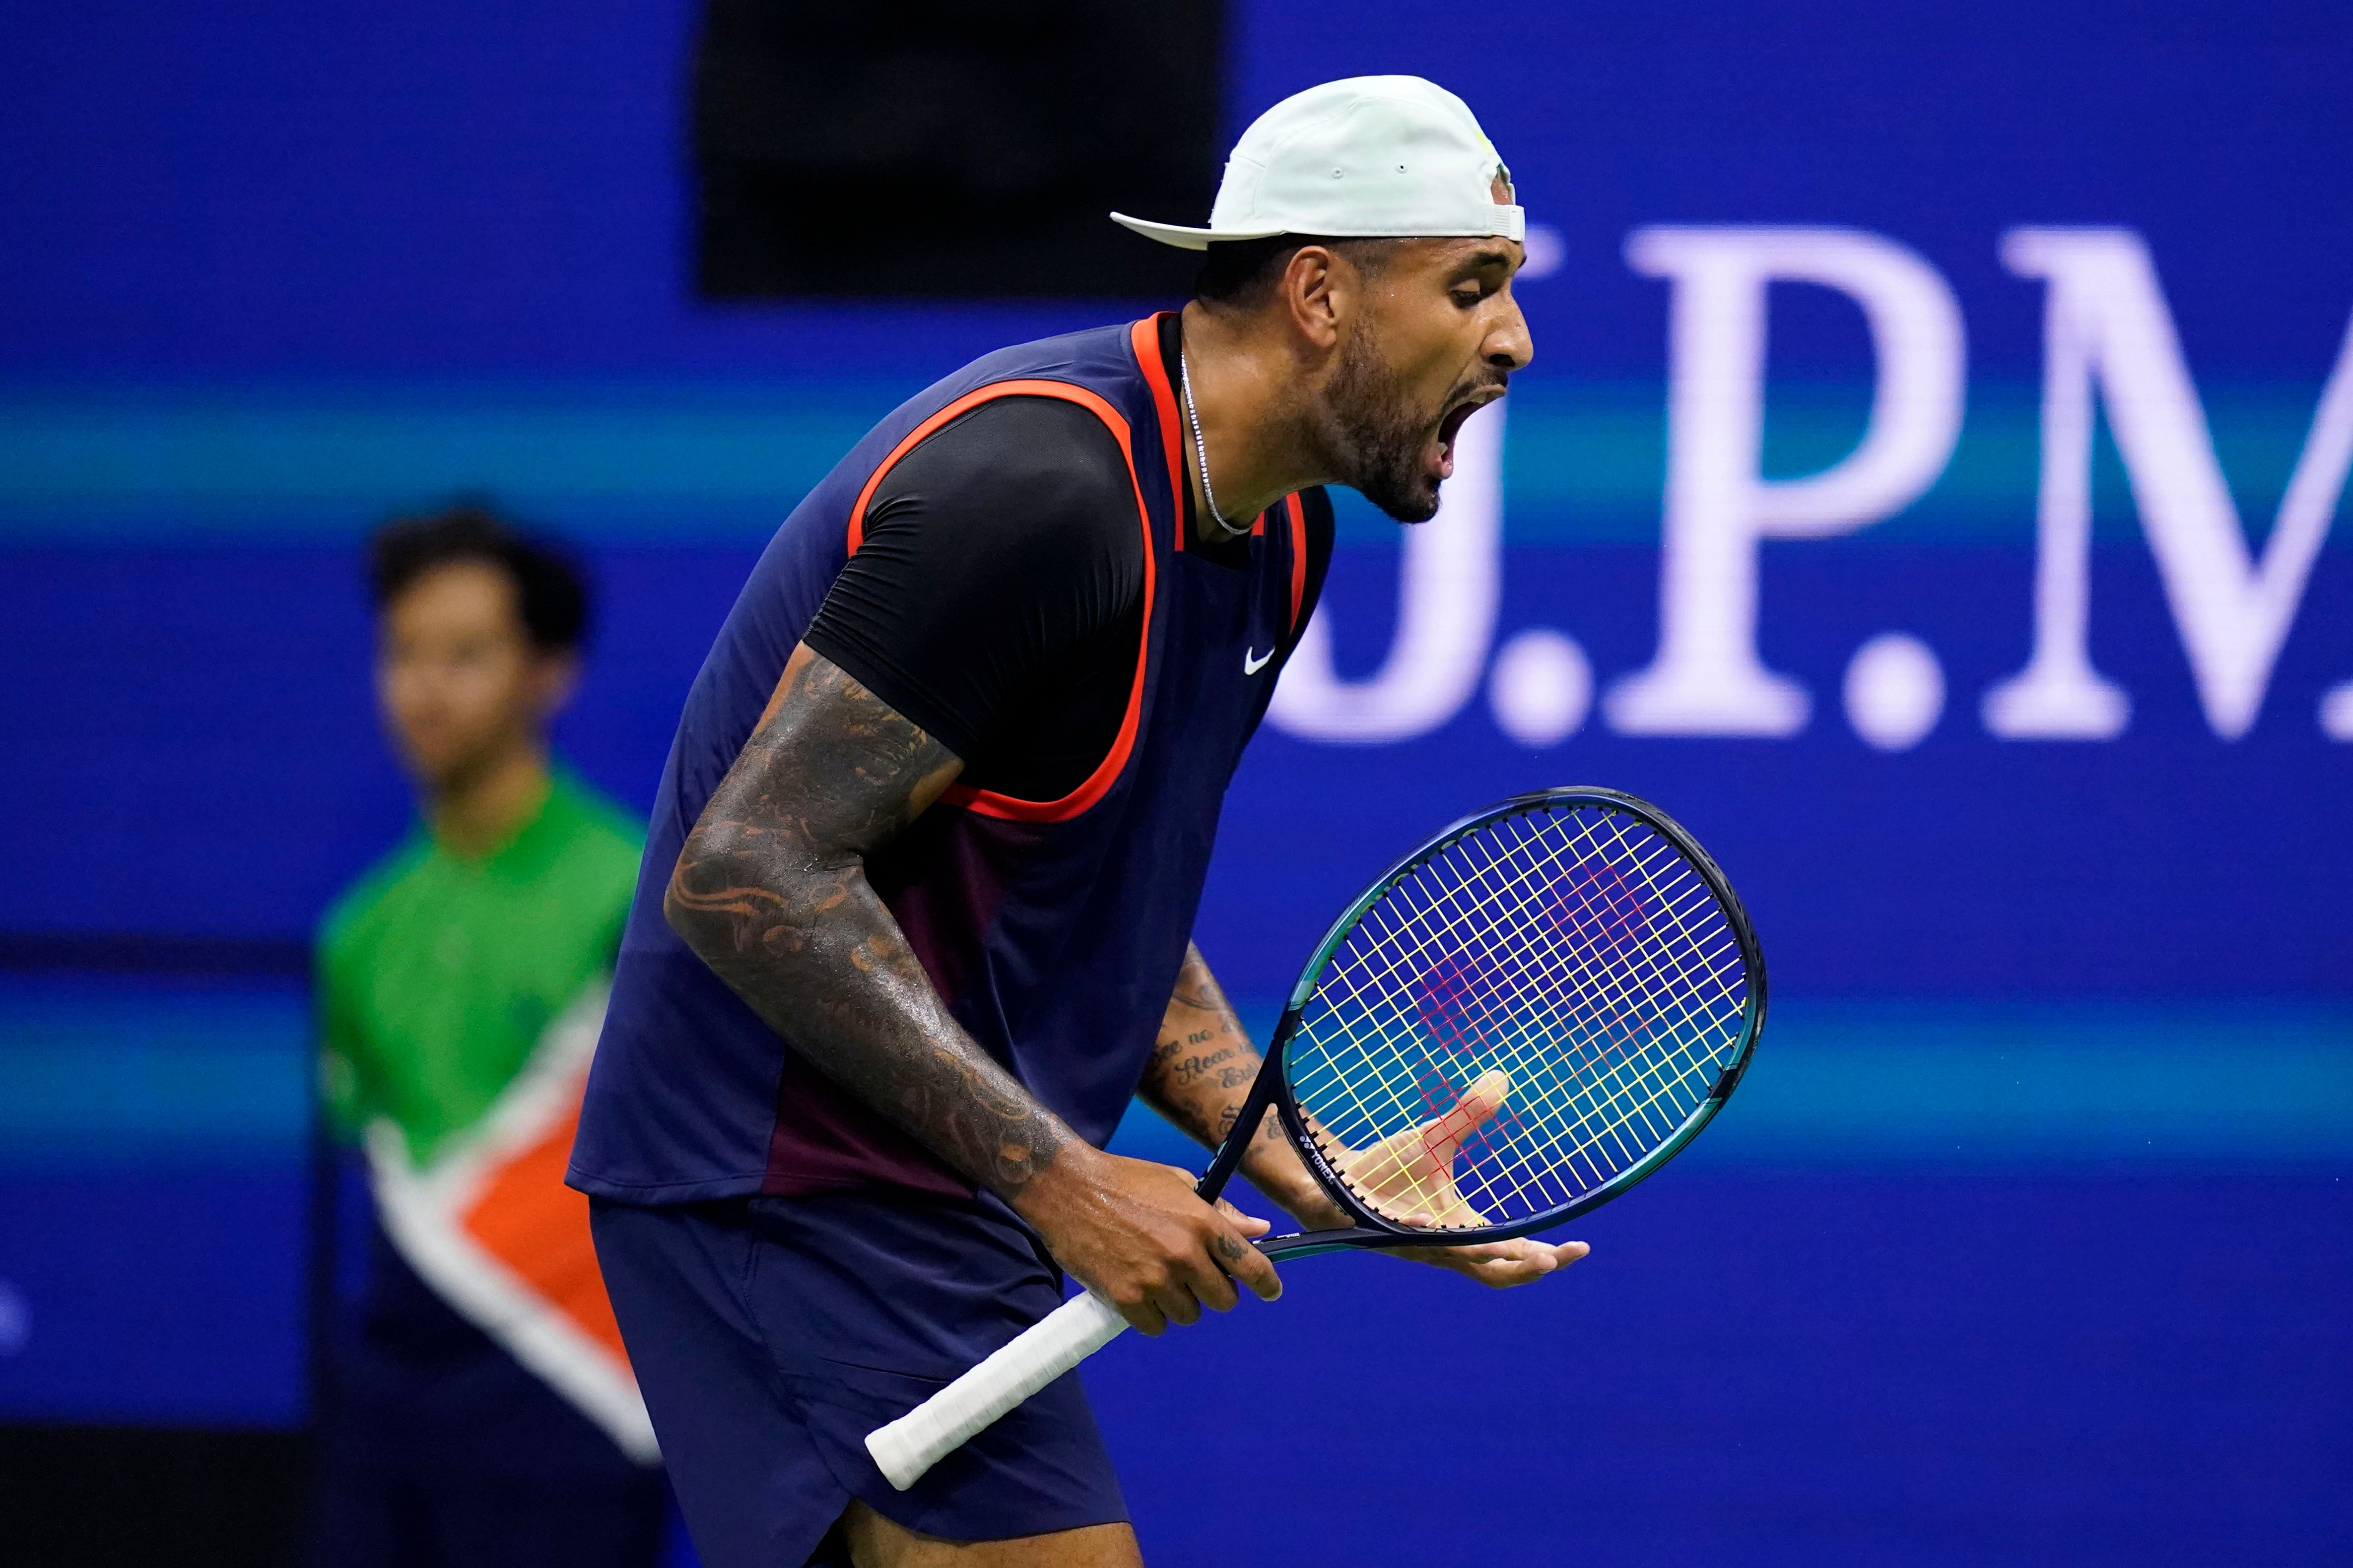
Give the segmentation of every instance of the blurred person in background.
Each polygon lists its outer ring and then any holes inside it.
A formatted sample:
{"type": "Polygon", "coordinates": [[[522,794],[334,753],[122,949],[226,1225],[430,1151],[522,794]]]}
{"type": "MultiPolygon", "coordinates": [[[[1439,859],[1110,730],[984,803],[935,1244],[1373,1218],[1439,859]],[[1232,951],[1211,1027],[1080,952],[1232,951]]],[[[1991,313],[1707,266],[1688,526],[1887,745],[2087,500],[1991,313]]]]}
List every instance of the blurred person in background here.
{"type": "Polygon", "coordinates": [[[373,1202],[364,1287],[330,1333],[324,1434],[311,1525],[311,1562],[334,1568],[640,1567],[658,1559],[667,1499],[657,1451],[593,1258],[586,1199],[563,1187],[564,1165],[642,848],[639,826],[551,761],[547,728],[572,691],[587,617],[586,584],[569,561],[480,507],[461,507],[387,525],[373,542],[370,582],[378,625],[376,682],[385,727],[419,795],[422,819],[408,837],[339,900],[324,921],[318,951],[324,1093],[331,1127],[364,1152],[373,1202]]]}

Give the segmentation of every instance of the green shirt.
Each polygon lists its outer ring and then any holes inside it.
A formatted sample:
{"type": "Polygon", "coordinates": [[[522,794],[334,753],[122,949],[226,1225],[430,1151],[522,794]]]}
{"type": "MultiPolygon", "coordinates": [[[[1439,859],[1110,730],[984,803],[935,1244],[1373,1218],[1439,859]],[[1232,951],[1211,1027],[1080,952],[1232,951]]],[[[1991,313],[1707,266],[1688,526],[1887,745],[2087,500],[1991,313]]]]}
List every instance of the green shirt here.
{"type": "Polygon", "coordinates": [[[412,1161],[428,1163],[450,1137],[475,1124],[531,1056],[547,1025],[592,982],[610,973],[633,893],[642,847],[642,832],[621,810],[559,771],[539,813],[504,845],[480,859],[459,858],[421,827],[336,901],[322,924],[318,952],[324,1089],[331,1121],[346,1139],[377,1117],[388,1117],[404,1131],[412,1161]]]}

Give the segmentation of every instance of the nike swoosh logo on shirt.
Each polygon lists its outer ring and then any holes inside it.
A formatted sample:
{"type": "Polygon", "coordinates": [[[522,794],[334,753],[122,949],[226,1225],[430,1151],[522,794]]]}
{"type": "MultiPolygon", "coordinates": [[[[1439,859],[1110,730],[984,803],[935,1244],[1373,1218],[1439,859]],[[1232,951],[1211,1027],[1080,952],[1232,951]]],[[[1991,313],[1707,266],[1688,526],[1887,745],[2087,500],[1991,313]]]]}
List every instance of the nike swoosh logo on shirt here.
{"type": "Polygon", "coordinates": [[[1274,650],[1271,647],[1266,654],[1254,658],[1246,647],[1243,663],[1245,676],[1254,675],[1274,658],[1274,650]]]}

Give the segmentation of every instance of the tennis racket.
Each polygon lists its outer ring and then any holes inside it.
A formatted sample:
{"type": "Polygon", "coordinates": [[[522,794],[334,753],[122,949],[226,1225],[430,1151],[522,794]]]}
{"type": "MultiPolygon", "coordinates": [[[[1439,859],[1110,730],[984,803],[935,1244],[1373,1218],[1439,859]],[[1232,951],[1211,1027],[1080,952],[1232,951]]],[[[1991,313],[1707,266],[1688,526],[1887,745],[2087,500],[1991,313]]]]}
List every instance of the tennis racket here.
{"type": "MultiPolygon", "coordinates": [[[[1272,1259],[1347,1248],[1479,1244],[1527,1235],[1590,1211],[1641,1182],[1687,1144],[1723,1106],[1747,1066],[1766,1015],[1766,976],[1759,947],[1736,893],[1700,845],[1664,813],[1629,794],[1567,787],[1510,799],[1451,826],[1397,863],[1342,913],[1301,973],[1239,1117],[1197,1188],[1206,1201],[1221,1193],[1270,1109],[1351,1227],[1260,1239],[1258,1247],[1272,1259]]],[[[1128,1325],[1111,1305],[1084,1290],[909,1413],[869,1435],[866,1445],[882,1473],[901,1490],[997,1419],[1077,1364],[1128,1325]]]]}

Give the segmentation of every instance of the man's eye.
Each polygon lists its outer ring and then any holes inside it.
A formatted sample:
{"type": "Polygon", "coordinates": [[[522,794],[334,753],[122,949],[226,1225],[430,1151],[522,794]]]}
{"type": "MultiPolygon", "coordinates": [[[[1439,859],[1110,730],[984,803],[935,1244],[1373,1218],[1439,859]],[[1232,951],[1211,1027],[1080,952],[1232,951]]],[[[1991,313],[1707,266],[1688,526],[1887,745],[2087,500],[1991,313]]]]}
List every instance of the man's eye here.
{"type": "Polygon", "coordinates": [[[1453,289],[1453,299],[1457,304],[1465,308],[1473,307],[1480,303],[1484,297],[1484,290],[1476,285],[1453,289]]]}

